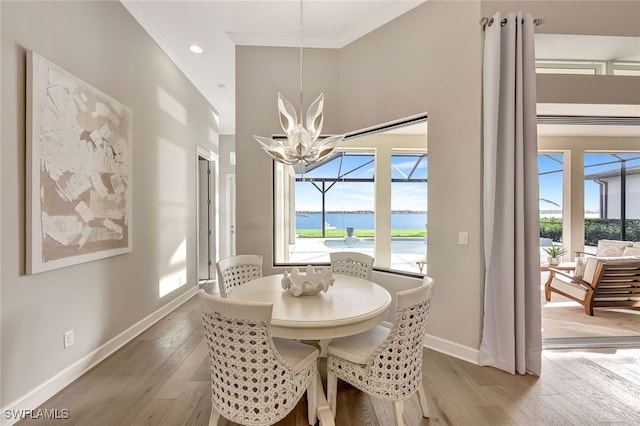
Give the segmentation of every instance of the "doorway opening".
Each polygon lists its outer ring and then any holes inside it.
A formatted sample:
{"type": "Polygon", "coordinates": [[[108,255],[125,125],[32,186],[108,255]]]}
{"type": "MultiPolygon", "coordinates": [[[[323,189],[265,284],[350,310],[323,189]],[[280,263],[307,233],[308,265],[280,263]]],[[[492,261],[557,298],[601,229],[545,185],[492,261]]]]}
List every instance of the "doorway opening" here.
{"type": "MultiPolygon", "coordinates": [[[[640,153],[637,148],[640,141],[640,122],[634,114],[618,106],[613,114],[606,116],[612,106],[591,105],[588,115],[549,115],[538,117],[540,192],[540,237],[541,265],[545,262],[544,245],[557,245],[568,250],[563,260],[570,263],[578,252],[594,253],[598,240],[613,239],[633,242],[638,240],[638,222],[640,214],[635,205],[640,189],[640,153]]],[[[637,326],[640,315],[640,308],[613,309],[597,308],[594,316],[588,316],[578,303],[555,294],[546,302],[542,286],[548,277],[548,272],[541,273],[543,349],[552,349],[635,346],[640,344],[640,331],[637,326]]],[[[548,108],[543,104],[538,104],[539,112],[548,108]]]]}
{"type": "Polygon", "coordinates": [[[218,249],[218,226],[219,222],[218,205],[218,158],[216,154],[198,147],[197,158],[197,232],[197,278],[200,285],[212,282],[216,280],[215,264],[219,258],[218,249]]]}

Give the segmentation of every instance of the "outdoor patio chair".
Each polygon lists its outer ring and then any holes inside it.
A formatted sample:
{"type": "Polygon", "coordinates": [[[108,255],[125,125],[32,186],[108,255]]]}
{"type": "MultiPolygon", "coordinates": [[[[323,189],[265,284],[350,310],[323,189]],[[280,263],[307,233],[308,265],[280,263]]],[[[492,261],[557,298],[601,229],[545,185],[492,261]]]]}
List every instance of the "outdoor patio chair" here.
{"type": "Polygon", "coordinates": [[[262,268],[263,258],[259,255],[237,255],[219,260],[216,265],[220,295],[226,298],[230,292],[236,287],[248,281],[262,277],[262,268]]]}
{"type": "Polygon", "coordinates": [[[405,425],[403,402],[418,392],[423,417],[428,418],[429,414],[422,377],[423,342],[433,291],[434,279],[424,276],[423,284],[419,287],[397,293],[395,318],[391,330],[385,327],[379,326],[366,332],[352,336],[334,339],[329,344],[327,350],[327,395],[334,417],[336,412],[337,386],[337,378],[341,379],[370,395],[394,402],[396,425],[405,425]]]}
{"type": "Polygon", "coordinates": [[[230,421],[245,425],[272,425],[284,418],[293,410],[306,391],[308,405],[308,421],[310,425],[316,424],[317,394],[317,359],[320,352],[315,347],[287,339],[272,338],[270,325],[273,305],[255,302],[242,302],[213,296],[200,289],[199,298],[209,355],[211,375],[212,407],[209,425],[216,425],[221,415],[230,421]]]}
{"type": "Polygon", "coordinates": [[[559,269],[549,268],[554,275],[545,285],[545,297],[547,301],[551,300],[551,293],[554,292],[577,302],[583,306],[587,315],[594,316],[594,307],[640,307],[640,257],[628,256],[618,257],[588,257],[583,271],[575,270],[573,274],[559,269]]]}

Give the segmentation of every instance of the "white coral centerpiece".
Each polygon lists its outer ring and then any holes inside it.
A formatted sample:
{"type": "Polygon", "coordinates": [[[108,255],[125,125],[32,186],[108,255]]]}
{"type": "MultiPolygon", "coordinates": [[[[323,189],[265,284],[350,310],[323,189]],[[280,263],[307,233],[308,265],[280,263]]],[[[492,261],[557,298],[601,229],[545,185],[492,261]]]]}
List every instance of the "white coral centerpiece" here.
{"type": "Polygon", "coordinates": [[[300,296],[313,295],[317,294],[321,291],[327,292],[329,288],[335,281],[329,268],[323,268],[317,271],[310,265],[306,269],[306,273],[303,274],[299,272],[298,268],[294,268],[290,274],[285,270],[281,286],[294,296],[300,296]]]}

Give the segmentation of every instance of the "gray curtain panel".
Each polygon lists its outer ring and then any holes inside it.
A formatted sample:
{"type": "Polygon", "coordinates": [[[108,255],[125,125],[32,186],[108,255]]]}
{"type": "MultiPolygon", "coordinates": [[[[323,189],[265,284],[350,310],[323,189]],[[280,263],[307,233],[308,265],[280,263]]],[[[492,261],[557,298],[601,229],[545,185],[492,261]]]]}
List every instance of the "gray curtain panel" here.
{"type": "Polygon", "coordinates": [[[492,366],[511,373],[540,375],[541,361],[541,306],[540,297],[538,185],[534,35],[533,17],[517,12],[502,16],[499,11],[493,18],[493,24],[485,27],[483,71],[484,217],[485,297],[483,329],[479,360],[481,365],[492,366]]]}

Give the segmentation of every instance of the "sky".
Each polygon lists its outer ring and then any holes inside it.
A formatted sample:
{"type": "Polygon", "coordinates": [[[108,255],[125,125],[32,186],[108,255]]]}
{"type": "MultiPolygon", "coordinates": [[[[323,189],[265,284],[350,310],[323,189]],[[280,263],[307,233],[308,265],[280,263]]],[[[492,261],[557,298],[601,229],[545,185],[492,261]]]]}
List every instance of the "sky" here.
{"type": "MultiPolygon", "coordinates": [[[[325,207],[327,211],[374,210],[374,183],[346,183],[338,182],[326,192],[325,207]]],[[[562,196],[562,167],[563,155],[559,153],[539,155],[540,189],[540,210],[560,210],[563,203],[562,196]]],[[[320,167],[304,175],[305,178],[336,177],[346,173],[346,177],[363,178],[372,178],[374,173],[373,155],[354,155],[344,157],[342,163],[337,159],[320,167]]],[[[427,183],[394,183],[392,187],[392,210],[411,210],[422,211],[427,210],[427,183]]],[[[296,184],[296,211],[320,211],[322,207],[322,194],[310,182],[296,184]]],[[[611,154],[587,153],[585,157],[586,175],[607,170],[620,169],[620,164],[611,154]],[[602,165],[590,167],[598,164],[602,165]]],[[[411,171],[418,160],[418,156],[393,156],[392,178],[406,177],[411,171]]],[[[585,184],[585,210],[596,212],[599,210],[599,186],[589,179],[585,184]]],[[[640,166],[640,153],[616,154],[621,158],[628,159],[627,167],[640,166]]],[[[418,163],[413,177],[427,178],[428,168],[426,157],[418,163]]],[[[331,183],[326,183],[327,189],[331,183]]]]}
{"type": "MultiPolygon", "coordinates": [[[[338,182],[326,192],[325,203],[325,210],[332,211],[374,210],[374,182],[356,182],[346,183],[338,182]]],[[[337,177],[346,173],[346,177],[368,179],[374,177],[373,155],[355,155],[343,157],[342,166],[338,158],[326,164],[311,172],[304,175],[304,178],[337,177]]],[[[427,210],[427,184],[423,182],[394,182],[392,186],[391,210],[408,210],[423,211],[427,210]]],[[[296,211],[322,211],[322,193],[310,183],[306,182],[296,184],[296,211]]],[[[419,158],[418,156],[399,156],[393,156],[392,178],[404,178],[410,174],[419,158]]],[[[413,173],[414,177],[427,178],[427,160],[425,156],[418,164],[413,173]]],[[[325,188],[332,184],[327,182],[325,188]]]]}
{"type": "MultiPolygon", "coordinates": [[[[540,210],[553,210],[562,208],[544,200],[549,200],[562,206],[562,159],[563,155],[559,153],[552,154],[543,154],[539,155],[540,190],[540,210]],[[555,173],[544,174],[547,172],[553,172],[555,173]]],[[[585,166],[585,175],[611,170],[620,170],[620,164],[615,157],[610,154],[594,153],[587,153],[584,160],[585,166]]],[[[599,211],[599,185],[589,179],[585,183],[585,210],[594,211],[599,211]]],[[[617,155],[621,158],[631,160],[627,162],[627,167],[640,166],[640,153],[623,153],[617,155]]]]}

